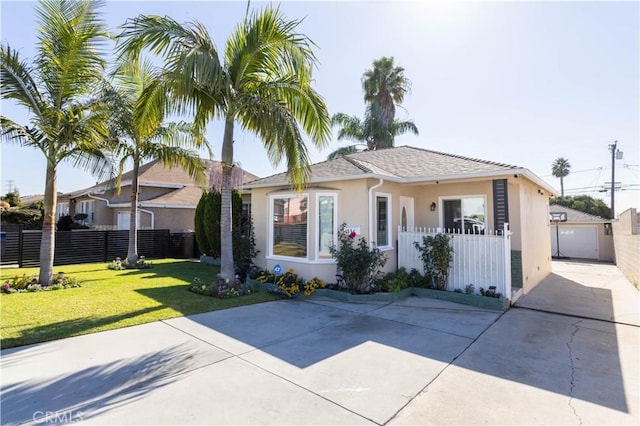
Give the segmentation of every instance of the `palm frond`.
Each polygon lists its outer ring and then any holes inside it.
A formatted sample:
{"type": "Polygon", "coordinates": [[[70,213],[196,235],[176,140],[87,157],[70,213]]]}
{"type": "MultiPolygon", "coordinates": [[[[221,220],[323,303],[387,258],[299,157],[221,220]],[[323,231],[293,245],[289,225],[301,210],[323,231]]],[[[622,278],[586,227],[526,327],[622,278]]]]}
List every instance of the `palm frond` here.
{"type": "Polygon", "coordinates": [[[36,128],[23,126],[4,116],[0,116],[0,138],[7,142],[16,143],[21,145],[38,149],[42,149],[45,144],[47,145],[45,136],[36,128]]]}
{"type": "Polygon", "coordinates": [[[331,160],[359,152],[358,149],[357,145],[352,145],[348,146],[339,148],[328,155],[327,160],[331,160]]]}
{"type": "Polygon", "coordinates": [[[106,45],[109,35],[105,24],[99,17],[98,9],[104,5],[104,1],[43,0],[36,9],[39,27],[39,34],[37,62],[41,78],[49,98],[48,102],[59,108],[66,103],[87,93],[88,87],[102,79],[106,63],[102,56],[102,50],[106,45]]]}
{"type": "Polygon", "coordinates": [[[0,89],[3,99],[12,99],[16,101],[35,115],[41,117],[42,113],[46,106],[38,89],[37,85],[32,76],[36,73],[29,64],[20,60],[19,54],[17,50],[12,50],[9,45],[2,45],[0,48],[0,89]]]}

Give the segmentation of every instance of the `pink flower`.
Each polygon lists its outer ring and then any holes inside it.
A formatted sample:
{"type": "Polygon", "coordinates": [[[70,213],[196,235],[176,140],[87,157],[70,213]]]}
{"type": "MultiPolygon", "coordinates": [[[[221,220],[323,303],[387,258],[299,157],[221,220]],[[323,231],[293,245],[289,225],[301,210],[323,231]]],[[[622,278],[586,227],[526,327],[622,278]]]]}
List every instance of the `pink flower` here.
{"type": "Polygon", "coordinates": [[[354,239],[356,236],[357,235],[355,231],[353,231],[349,234],[349,238],[354,239]]]}

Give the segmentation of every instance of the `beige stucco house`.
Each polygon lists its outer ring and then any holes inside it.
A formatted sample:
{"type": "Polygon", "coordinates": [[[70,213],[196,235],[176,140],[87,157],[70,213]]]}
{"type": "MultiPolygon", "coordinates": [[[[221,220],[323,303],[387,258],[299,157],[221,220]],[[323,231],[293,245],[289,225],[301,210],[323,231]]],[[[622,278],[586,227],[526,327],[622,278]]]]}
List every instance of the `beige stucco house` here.
{"type": "MultiPolygon", "coordinates": [[[[173,233],[193,231],[195,208],[202,195],[203,187],[198,185],[181,167],[167,168],[159,161],[153,161],[139,167],[138,229],[168,229],[173,233]]],[[[123,174],[121,182],[121,190],[119,194],[111,182],[103,182],[91,187],[60,195],[58,201],[56,213],[57,218],[66,214],[86,213],[87,217],[83,222],[93,229],[106,230],[116,230],[129,229],[132,171],[123,174]]],[[[258,177],[244,170],[240,179],[243,183],[254,180],[258,177]]],[[[248,209],[250,205],[250,194],[243,189],[243,201],[248,209]]],[[[206,160],[211,168],[220,166],[218,162],[206,160]]]]}
{"type": "Polygon", "coordinates": [[[361,152],[312,165],[309,185],[301,192],[292,191],[286,174],[282,173],[253,181],[244,186],[252,191],[252,212],[259,255],[255,261],[258,266],[271,269],[277,264],[284,270],[292,268],[307,279],[317,276],[329,282],[335,282],[336,267],[328,249],[336,241],[337,229],[343,223],[386,253],[388,261],[384,269],[391,271],[397,270],[397,241],[399,229],[417,226],[478,233],[504,230],[504,223],[508,223],[511,231],[511,262],[512,286],[526,293],[551,272],[549,197],[555,195],[554,189],[526,168],[411,147],[404,146],[386,150],[361,152]]]}

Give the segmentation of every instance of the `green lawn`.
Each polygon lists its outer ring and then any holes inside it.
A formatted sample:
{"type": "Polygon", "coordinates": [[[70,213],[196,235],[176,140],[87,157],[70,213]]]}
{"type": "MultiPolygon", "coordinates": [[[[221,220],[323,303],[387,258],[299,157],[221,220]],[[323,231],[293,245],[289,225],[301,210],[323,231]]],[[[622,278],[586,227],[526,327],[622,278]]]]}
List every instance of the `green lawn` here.
{"type": "MultiPolygon", "coordinates": [[[[83,287],[35,293],[5,294],[0,295],[1,348],[6,348],[129,326],[170,318],[273,300],[278,297],[263,292],[229,299],[219,299],[198,295],[187,290],[193,277],[200,276],[206,283],[214,280],[219,268],[179,259],[152,260],[153,268],[144,270],[109,270],[106,263],[54,266],[54,275],[61,271],[67,276],[78,278],[83,287]]],[[[2,281],[16,275],[37,275],[38,268],[7,268],[0,271],[2,281]]]]}

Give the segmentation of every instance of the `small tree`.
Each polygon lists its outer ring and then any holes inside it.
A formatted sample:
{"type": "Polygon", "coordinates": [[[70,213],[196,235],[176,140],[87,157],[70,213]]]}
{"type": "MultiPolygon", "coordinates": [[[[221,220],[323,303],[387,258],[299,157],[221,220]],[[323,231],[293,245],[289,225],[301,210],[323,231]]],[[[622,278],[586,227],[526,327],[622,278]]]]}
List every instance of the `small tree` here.
{"type": "Polygon", "coordinates": [[[424,236],[422,245],[418,242],[414,242],[416,249],[420,252],[420,256],[422,260],[425,274],[431,276],[431,281],[437,290],[446,290],[449,270],[453,257],[453,249],[450,244],[450,236],[440,233],[433,236],[424,236]]]}
{"type": "Polygon", "coordinates": [[[338,234],[338,246],[334,246],[330,247],[330,252],[332,256],[337,262],[338,274],[340,274],[344,280],[352,294],[359,294],[371,292],[372,286],[379,277],[380,271],[386,263],[387,259],[383,253],[376,247],[370,249],[368,244],[365,239],[361,237],[354,247],[354,243],[356,235],[355,232],[348,233],[346,230],[346,224],[343,223],[340,227],[338,234]]]}
{"type": "Polygon", "coordinates": [[[24,206],[20,198],[20,195],[17,189],[12,190],[14,191],[7,192],[5,196],[1,197],[2,201],[6,201],[12,207],[20,207],[24,206]]]}

